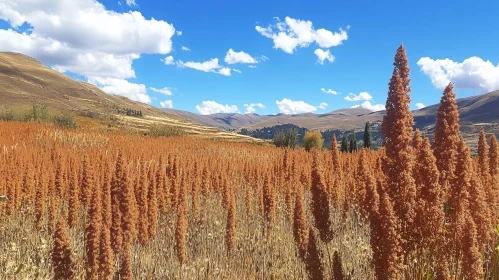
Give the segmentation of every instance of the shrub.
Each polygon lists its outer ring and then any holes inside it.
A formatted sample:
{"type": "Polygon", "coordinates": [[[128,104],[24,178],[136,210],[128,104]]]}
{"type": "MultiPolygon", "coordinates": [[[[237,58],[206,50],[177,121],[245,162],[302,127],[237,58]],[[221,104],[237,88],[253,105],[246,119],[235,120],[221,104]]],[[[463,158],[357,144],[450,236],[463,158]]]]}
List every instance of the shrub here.
{"type": "Polygon", "coordinates": [[[165,137],[182,136],[186,135],[185,131],[176,126],[165,125],[161,124],[156,124],[152,125],[149,131],[149,135],[153,137],[165,137]]]}
{"type": "Polygon", "coordinates": [[[65,128],[78,128],[78,126],[74,119],[73,115],[69,113],[63,113],[65,114],[51,116],[51,122],[65,128]]]}

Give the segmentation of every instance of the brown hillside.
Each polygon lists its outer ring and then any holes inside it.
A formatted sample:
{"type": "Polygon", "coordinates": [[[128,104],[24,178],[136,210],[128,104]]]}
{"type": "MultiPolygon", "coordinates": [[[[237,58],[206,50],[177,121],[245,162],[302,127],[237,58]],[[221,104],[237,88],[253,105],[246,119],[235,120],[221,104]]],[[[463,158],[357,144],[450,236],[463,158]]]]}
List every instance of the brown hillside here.
{"type": "Polygon", "coordinates": [[[188,134],[211,139],[218,139],[234,141],[260,141],[253,138],[224,131],[216,128],[203,126],[177,115],[166,112],[158,108],[142,103],[133,101],[125,97],[107,94],[92,84],[75,80],[53,69],[49,68],[32,58],[18,53],[0,52],[0,104],[9,108],[29,108],[35,103],[45,104],[50,111],[71,112],[78,116],[77,121],[85,126],[91,126],[91,128],[108,128],[101,120],[80,117],[90,112],[100,116],[112,117],[117,125],[117,129],[125,129],[135,131],[148,131],[151,126],[158,124],[177,127],[188,134]],[[117,111],[118,107],[143,111],[143,118],[120,115],[117,111]]]}

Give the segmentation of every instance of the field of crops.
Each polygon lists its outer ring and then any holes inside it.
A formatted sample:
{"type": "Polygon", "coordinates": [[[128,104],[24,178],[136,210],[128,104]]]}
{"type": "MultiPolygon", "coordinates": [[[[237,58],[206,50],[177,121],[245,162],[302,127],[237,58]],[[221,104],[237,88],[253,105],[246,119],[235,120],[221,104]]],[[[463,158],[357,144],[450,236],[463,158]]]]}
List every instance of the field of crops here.
{"type": "Polygon", "coordinates": [[[408,71],[399,48],[388,95],[386,116],[383,122],[384,147],[377,151],[365,149],[351,153],[340,153],[335,137],[330,150],[296,150],[232,143],[219,143],[183,137],[160,138],[114,133],[105,134],[83,130],[61,130],[52,125],[33,123],[0,122],[0,217],[0,275],[5,279],[333,279],[499,279],[499,153],[496,138],[482,132],[478,145],[478,157],[472,158],[468,147],[459,135],[458,115],[451,83],[444,91],[436,125],[434,144],[414,130],[409,108],[408,71]]]}

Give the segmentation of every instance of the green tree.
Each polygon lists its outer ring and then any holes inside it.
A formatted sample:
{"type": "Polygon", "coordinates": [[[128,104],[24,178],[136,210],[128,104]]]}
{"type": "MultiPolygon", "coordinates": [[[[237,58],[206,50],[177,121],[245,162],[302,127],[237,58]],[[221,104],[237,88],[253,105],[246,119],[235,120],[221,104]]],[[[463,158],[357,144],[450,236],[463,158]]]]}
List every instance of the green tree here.
{"type": "Polygon", "coordinates": [[[372,138],[370,124],[369,122],[366,122],[365,126],[364,135],[364,142],[363,147],[365,148],[369,148],[369,150],[372,146],[372,138]]]}
{"type": "Polygon", "coordinates": [[[284,147],[293,148],[293,150],[296,146],[298,131],[295,129],[290,129],[288,130],[283,130],[279,131],[275,137],[273,138],[273,142],[276,147],[284,147]]]}
{"type": "Polygon", "coordinates": [[[306,151],[309,151],[315,148],[315,149],[321,150],[324,142],[324,140],[320,132],[313,132],[309,131],[308,133],[307,131],[304,137],[304,141],[303,145],[306,151]]]}
{"type": "Polygon", "coordinates": [[[350,143],[349,152],[351,153],[358,150],[357,139],[356,141],[355,133],[352,133],[350,137],[350,143]]]}
{"type": "Polygon", "coordinates": [[[349,144],[347,139],[345,135],[343,135],[341,143],[341,149],[340,147],[341,152],[349,152],[349,144]]]}

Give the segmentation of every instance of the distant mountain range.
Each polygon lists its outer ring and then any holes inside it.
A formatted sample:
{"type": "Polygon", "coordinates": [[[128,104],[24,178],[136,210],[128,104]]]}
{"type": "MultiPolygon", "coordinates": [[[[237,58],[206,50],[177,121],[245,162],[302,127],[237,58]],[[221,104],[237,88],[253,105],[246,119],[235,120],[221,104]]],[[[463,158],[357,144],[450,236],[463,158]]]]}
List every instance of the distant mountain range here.
{"type": "MultiPolygon", "coordinates": [[[[168,113],[175,114],[204,125],[217,127],[228,130],[233,130],[257,137],[269,139],[275,131],[269,130],[272,134],[266,135],[264,128],[280,127],[284,125],[291,125],[308,130],[327,131],[335,131],[337,135],[354,131],[359,132],[363,130],[366,122],[370,122],[374,132],[378,132],[383,119],[384,111],[373,112],[362,108],[346,108],[323,114],[308,113],[289,115],[226,114],[222,113],[210,115],[201,115],[189,112],[167,109],[168,113]],[[255,130],[255,134],[250,133],[255,130]]],[[[459,108],[461,129],[463,136],[469,140],[472,147],[471,140],[475,139],[481,127],[485,129],[487,133],[494,133],[499,136],[499,90],[481,95],[456,99],[459,108]]],[[[415,128],[419,128],[422,132],[431,138],[433,134],[433,129],[439,104],[435,104],[412,112],[415,120],[415,128]]]]}
{"type": "MultiPolygon", "coordinates": [[[[353,130],[363,128],[366,122],[375,123],[381,123],[385,112],[383,111],[373,112],[369,110],[361,108],[349,108],[338,110],[323,114],[306,113],[291,115],[268,115],[227,113],[220,113],[209,115],[201,115],[194,113],[185,111],[170,109],[163,109],[168,113],[177,115],[194,121],[201,124],[209,126],[217,127],[228,130],[236,130],[245,129],[249,130],[260,129],[266,127],[272,127],[277,125],[290,124],[305,128],[309,130],[317,130],[321,131],[334,129],[343,130],[353,130]]],[[[499,122],[499,90],[485,94],[471,97],[457,99],[462,126],[474,125],[493,126],[499,122]]],[[[412,112],[415,119],[415,127],[422,129],[435,123],[439,104],[435,104],[412,112]]]]}
{"type": "Polygon", "coordinates": [[[184,118],[189,119],[203,125],[220,128],[226,130],[235,130],[244,127],[263,122],[269,119],[276,117],[276,115],[260,115],[256,114],[220,113],[208,115],[202,115],[186,111],[171,109],[162,109],[166,112],[177,115],[184,118]]]}

